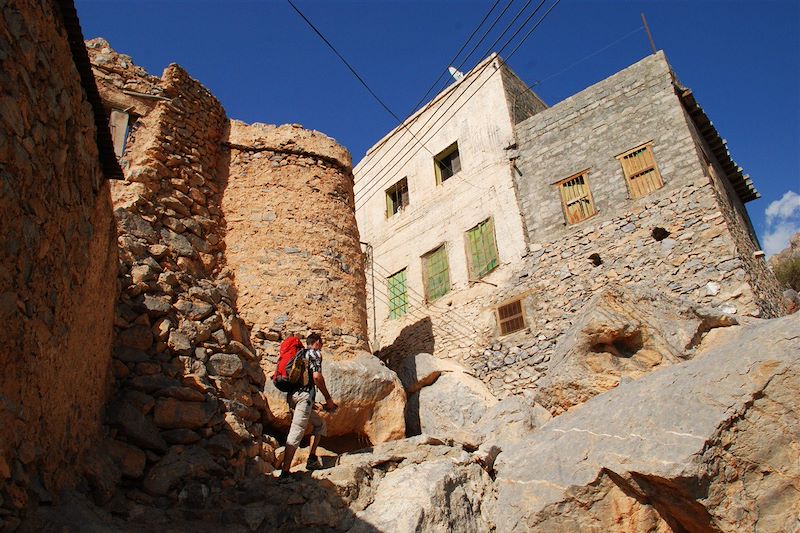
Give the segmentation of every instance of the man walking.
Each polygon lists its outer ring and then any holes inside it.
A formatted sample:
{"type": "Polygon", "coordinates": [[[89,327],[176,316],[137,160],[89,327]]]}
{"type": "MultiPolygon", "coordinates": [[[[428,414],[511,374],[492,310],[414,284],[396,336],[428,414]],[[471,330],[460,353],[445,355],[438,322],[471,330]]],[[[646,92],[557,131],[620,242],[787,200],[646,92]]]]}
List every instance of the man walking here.
{"type": "Polygon", "coordinates": [[[322,437],[326,435],[326,424],[320,415],[314,411],[314,404],[317,388],[322,393],[325,399],[324,410],[333,411],[337,406],[327,389],[324,377],[322,373],[322,340],[320,335],[316,333],[311,333],[306,340],[307,347],[303,356],[308,362],[308,375],[304,377],[303,384],[297,389],[287,394],[287,400],[293,412],[291,425],[285,448],[281,477],[289,474],[293,458],[310,422],[312,426],[309,457],[306,466],[307,470],[319,469],[323,466],[316,454],[316,450],[322,437]]]}

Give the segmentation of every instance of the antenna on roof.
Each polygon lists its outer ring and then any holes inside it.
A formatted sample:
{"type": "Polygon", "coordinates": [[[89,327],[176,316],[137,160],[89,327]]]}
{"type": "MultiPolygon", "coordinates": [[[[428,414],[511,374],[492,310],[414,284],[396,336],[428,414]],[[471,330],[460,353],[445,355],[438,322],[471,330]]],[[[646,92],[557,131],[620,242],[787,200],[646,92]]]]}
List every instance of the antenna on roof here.
{"type": "Polygon", "coordinates": [[[645,17],[644,13],[642,11],[641,15],[642,21],[650,43],[652,50],[653,53],[655,54],[657,51],[655,44],[645,17]]]}
{"type": "Polygon", "coordinates": [[[448,69],[451,76],[452,76],[455,81],[457,81],[463,78],[464,74],[456,69],[455,67],[451,66],[448,69]]]}

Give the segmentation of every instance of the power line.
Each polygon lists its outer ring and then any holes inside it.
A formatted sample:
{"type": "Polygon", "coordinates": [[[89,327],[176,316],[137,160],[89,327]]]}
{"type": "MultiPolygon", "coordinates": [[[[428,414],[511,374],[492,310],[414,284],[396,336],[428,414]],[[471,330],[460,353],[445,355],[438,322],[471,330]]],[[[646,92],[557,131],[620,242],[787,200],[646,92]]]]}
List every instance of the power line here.
{"type": "Polygon", "coordinates": [[[457,58],[487,19],[499,3],[501,0],[495,0],[494,4],[484,16],[480,23],[475,28],[450,61],[439,76],[411,109],[409,116],[414,113],[417,109],[425,100],[430,93],[436,86],[443,76],[449,73],[448,67],[454,64],[457,58]]]}
{"type": "MultiPolygon", "coordinates": [[[[499,14],[477,42],[456,68],[461,69],[476,50],[498,23],[512,5],[514,0],[509,0],[505,7],[499,14]]],[[[505,28],[500,35],[488,48],[489,52],[497,44],[513,25],[528,6],[532,0],[528,0],[528,2],[523,6],[512,20],[505,28]]],[[[377,160],[373,162],[369,168],[362,169],[363,173],[368,173],[379,163],[400,140],[399,136],[394,139],[393,143],[384,150],[382,156],[377,160]]],[[[453,61],[457,58],[459,54],[498,4],[499,0],[497,0],[476,29],[472,33],[469,38],[454,57],[453,61]]],[[[414,107],[416,109],[424,99],[436,85],[441,78],[443,74],[447,72],[447,67],[440,76],[428,90],[423,97],[414,107]]],[[[460,179],[475,188],[481,189],[462,177],[460,179]]],[[[543,0],[533,13],[534,15],[545,1],[543,0]]],[[[401,150],[405,149],[408,144],[407,142],[401,150]]],[[[422,127],[424,127],[429,121],[428,119],[422,127]]],[[[392,163],[393,158],[388,162],[392,163]]]]}
{"type": "MultiPolygon", "coordinates": [[[[509,0],[509,2],[481,38],[458,66],[457,68],[461,69],[466,61],[494,27],[494,26],[512,4],[514,0],[509,0]]],[[[457,58],[460,53],[466,46],[475,34],[485,22],[488,17],[500,1],[497,0],[478,26],[477,26],[468,39],[454,57],[451,63],[457,58]]],[[[391,145],[387,146],[379,159],[372,161],[370,167],[363,169],[365,173],[370,171],[379,163],[400,140],[397,136],[391,145]]],[[[415,110],[424,100],[430,92],[437,84],[443,75],[449,71],[447,66],[434,83],[426,92],[420,100],[414,105],[415,110]]],[[[406,120],[415,112],[413,111],[406,120]]]]}
{"type": "Polygon", "coordinates": [[[401,121],[395,114],[370,87],[358,73],[330,42],[291,0],[286,0],[290,5],[319,37],[335,54],[373,97],[387,112],[397,120],[401,121]]]}
{"type": "MultiPolygon", "coordinates": [[[[447,327],[452,325],[446,321],[442,320],[440,315],[438,316],[427,314],[424,313],[421,307],[413,307],[406,312],[406,316],[423,319],[428,318],[433,319],[435,316],[441,323],[437,325],[437,329],[447,337],[456,342],[462,341],[466,335],[465,333],[447,327]]],[[[380,300],[390,306],[388,299],[391,299],[383,290],[377,290],[377,294],[381,296],[380,300]]]]}
{"type": "MultiPolygon", "coordinates": [[[[374,195],[375,191],[370,192],[391,170],[395,168],[400,161],[405,157],[417,153],[412,149],[400,154],[400,159],[394,157],[389,161],[396,161],[388,169],[381,173],[371,180],[372,184],[368,184],[362,191],[355,203],[361,202],[356,208],[364,205],[365,201],[374,195]]],[[[504,61],[500,56],[499,59],[501,66],[505,65],[510,58],[518,51],[520,47],[560,2],[560,0],[556,0],[556,2],[551,6],[534,26],[529,30],[504,61]]],[[[500,52],[510,45],[512,41],[538,11],[544,3],[543,1],[526,20],[523,24],[501,48],[500,52]]],[[[456,110],[460,110],[491,78],[491,74],[456,110]]],[[[423,137],[429,132],[444,115],[448,111],[456,104],[453,102],[445,109],[443,114],[424,132],[420,135],[423,137]]],[[[464,94],[479,78],[478,73],[474,73],[474,77],[467,85],[464,89],[464,94]]],[[[425,127],[435,116],[438,110],[437,109],[421,127],[425,127]]],[[[431,134],[434,135],[446,124],[449,119],[445,119],[444,123],[431,134]]],[[[406,150],[409,144],[408,140],[400,151],[406,150]]]]}
{"type": "MultiPolygon", "coordinates": [[[[413,294],[417,296],[420,308],[424,307],[430,309],[435,309],[435,302],[428,306],[425,305],[425,297],[406,284],[406,290],[409,295],[413,294]]],[[[451,309],[441,309],[440,311],[456,316],[465,322],[469,322],[469,319],[456,311],[451,309]]],[[[390,276],[391,272],[383,266],[376,262],[374,262],[375,265],[384,271],[383,276],[390,276]]],[[[464,327],[461,333],[466,335],[475,333],[475,332],[466,327],[464,327]]],[[[462,324],[454,324],[453,327],[460,326],[462,324]]]]}
{"type": "MultiPolygon", "coordinates": [[[[403,127],[403,120],[398,117],[383,101],[369,86],[366,82],[350,64],[339,52],[332,44],[302,12],[291,0],[286,0],[290,5],[308,25],[336,55],[382,107],[396,120],[401,127],[403,127]]],[[[407,130],[416,141],[419,142],[411,131],[407,130]]],[[[431,153],[422,143],[421,146],[431,153]]]]}
{"type": "Polygon", "coordinates": [[[553,74],[551,74],[537,81],[533,85],[534,88],[550,79],[558,76],[570,70],[579,64],[603,52],[626,39],[635,34],[643,30],[644,28],[640,26],[609,44],[574,62],[567,67],[553,74]]]}
{"type": "Polygon", "coordinates": [[[467,55],[458,66],[459,69],[463,67],[463,66],[489,34],[494,28],[497,23],[511,6],[514,0],[510,0],[506,6],[494,21],[490,27],[486,31],[480,39],[473,47],[467,55]]]}

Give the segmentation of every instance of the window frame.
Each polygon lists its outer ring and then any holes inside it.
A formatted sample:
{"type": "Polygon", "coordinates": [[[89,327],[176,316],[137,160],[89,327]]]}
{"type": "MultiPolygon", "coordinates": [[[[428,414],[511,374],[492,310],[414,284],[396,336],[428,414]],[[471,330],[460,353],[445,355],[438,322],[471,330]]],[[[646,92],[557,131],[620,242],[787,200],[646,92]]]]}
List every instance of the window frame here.
{"type": "Polygon", "coordinates": [[[653,140],[643,143],[616,156],[622,168],[623,173],[628,191],[629,199],[637,199],[642,198],[664,187],[664,180],[658,168],[653,147],[654,143],[653,140]],[[633,161],[629,158],[636,152],[644,152],[648,154],[652,164],[643,166],[637,169],[633,168],[625,161],[633,161]],[[648,174],[652,171],[653,178],[657,181],[657,186],[645,191],[641,186],[642,182],[634,180],[648,174]]]}
{"type": "Polygon", "coordinates": [[[410,205],[410,195],[407,177],[403,177],[403,178],[394,183],[392,186],[385,190],[386,200],[386,210],[385,214],[387,219],[401,212],[410,205]],[[395,194],[398,201],[396,202],[393,196],[395,194]],[[405,196],[405,203],[402,201],[405,196]],[[404,191],[406,195],[402,195],[404,191]]]}
{"type": "Polygon", "coordinates": [[[483,278],[498,268],[500,264],[499,257],[499,251],[497,245],[496,233],[494,224],[493,217],[489,216],[465,232],[465,246],[469,276],[469,282],[473,283],[483,278]],[[480,231],[479,228],[486,225],[490,226],[480,237],[480,244],[484,245],[483,250],[485,253],[486,247],[485,235],[488,235],[491,239],[491,250],[493,253],[493,259],[486,261],[487,266],[493,262],[495,264],[486,270],[481,269],[481,272],[476,272],[475,256],[477,251],[472,248],[473,243],[477,244],[477,239],[471,239],[470,234],[474,231],[480,231]]]}
{"type": "Polygon", "coordinates": [[[426,303],[431,303],[440,299],[450,292],[451,286],[449,267],[449,263],[446,243],[443,243],[432,249],[421,257],[424,290],[426,303]],[[432,277],[430,269],[431,260],[438,252],[442,254],[445,268],[434,275],[439,275],[446,274],[446,280],[442,284],[444,291],[440,294],[431,296],[431,286],[430,282],[432,277]]]}
{"type": "Polygon", "coordinates": [[[408,314],[408,307],[409,303],[408,294],[408,286],[407,267],[404,268],[387,277],[386,279],[387,295],[387,303],[389,307],[389,312],[388,319],[393,320],[398,319],[408,314]],[[392,293],[398,285],[402,286],[402,292],[395,294],[392,293]],[[393,284],[393,280],[399,277],[401,274],[403,279],[398,279],[399,283],[393,284]],[[396,306],[394,301],[399,298],[403,301],[396,306]]]}
{"type": "Polygon", "coordinates": [[[597,208],[594,202],[588,175],[591,168],[587,168],[566,178],[560,180],[554,183],[558,190],[559,196],[561,200],[562,211],[566,225],[573,225],[589,219],[598,214],[597,208]],[[591,207],[592,213],[575,220],[571,220],[568,201],[565,195],[565,184],[578,179],[583,179],[583,185],[586,189],[585,195],[570,199],[573,203],[584,199],[588,199],[588,205],[591,207]]]}
{"type": "Polygon", "coordinates": [[[434,158],[434,167],[437,186],[442,184],[462,170],[461,157],[457,140],[443,150],[438,153],[434,158]],[[457,154],[456,159],[458,162],[457,169],[453,168],[456,166],[451,161],[448,165],[443,160],[451,157],[454,153],[457,154]],[[451,173],[443,178],[443,169],[447,170],[451,173]]]}
{"type": "Polygon", "coordinates": [[[504,336],[521,331],[527,328],[527,319],[523,302],[523,297],[519,297],[515,299],[506,301],[505,303],[497,305],[495,308],[495,314],[499,331],[499,336],[504,336]],[[503,308],[507,308],[516,304],[519,306],[519,312],[503,318],[502,313],[503,308]],[[505,332],[503,330],[503,325],[506,324],[511,323],[519,319],[521,322],[521,327],[505,332]]]}
{"type": "Polygon", "coordinates": [[[128,111],[116,108],[112,108],[109,112],[108,117],[108,124],[115,153],[118,159],[121,158],[124,153],[130,131],[131,115],[128,111]]]}

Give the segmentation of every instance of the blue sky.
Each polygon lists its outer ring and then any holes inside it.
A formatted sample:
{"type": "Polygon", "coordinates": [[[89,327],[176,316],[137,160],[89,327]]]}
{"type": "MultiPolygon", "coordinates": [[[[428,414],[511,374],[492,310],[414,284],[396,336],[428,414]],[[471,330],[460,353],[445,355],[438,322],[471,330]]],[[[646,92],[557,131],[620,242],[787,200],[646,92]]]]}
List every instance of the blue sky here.
{"type": "MultiPolygon", "coordinates": [[[[800,0],[696,0],[690,1],[562,0],[507,62],[550,106],[650,54],[640,15],[644,11],[658,49],[663,49],[682,83],[690,87],[728,145],[735,161],[750,175],[763,198],[746,204],[762,244],[768,254],[781,250],[792,233],[800,228],[800,0]]],[[[246,1],[163,0],[147,1],[75,0],[85,37],[104,36],[117,51],[131,55],[135,62],[158,76],[169,63],[178,62],[215,94],[231,117],[249,122],[298,123],[334,137],[351,151],[355,162],[396,123],[284,0],[246,1]]],[[[404,118],[432,84],[491,7],[495,0],[387,1],[294,0],[396,115],[404,118]]],[[[522,0],[499,0],[489,22],[511,2],[505,15],[471,56],[464,57],[489,24],[484,25],[457,60],[466,71],[488,54],[488,48],[526,2],[522,0]]],[[[538,1],[534,2],[493,50],[498,51],[538,1]]],[[[500,53],[506,58],[530,25],[500,53]]],[[[547,0],[541,14],[557,0],[547,0]]]]}

